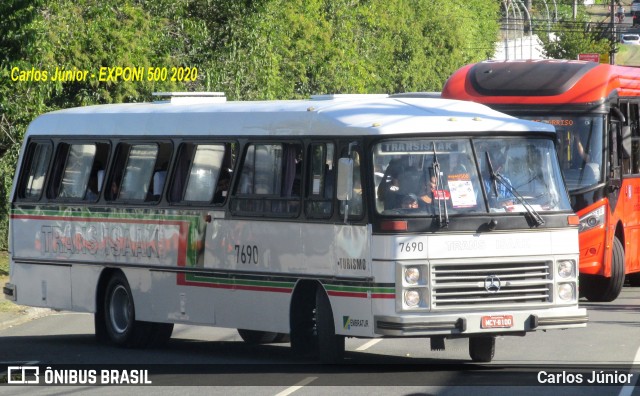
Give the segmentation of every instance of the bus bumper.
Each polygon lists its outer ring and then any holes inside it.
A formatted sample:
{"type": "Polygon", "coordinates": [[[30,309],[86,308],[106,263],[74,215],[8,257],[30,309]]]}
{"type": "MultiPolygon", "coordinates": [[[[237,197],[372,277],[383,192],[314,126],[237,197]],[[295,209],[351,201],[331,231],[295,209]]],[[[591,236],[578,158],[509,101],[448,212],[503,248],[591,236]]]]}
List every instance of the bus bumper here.
{"type": "Polygon", "coordinates": [[[496,334],[519,333],[540,330],[586,327],[589,318],[585,308],[571,308],[552,311],[510,312],[439,315],[428,317],[422,315],[402,316],[390,316],[378,315],[374,317],[375,329],[376,334],[386,336],[438,336],[474,334],[496,334]],[[512,318],[510,326],[496,327],[482,327],[488,317],[512,318]]]}

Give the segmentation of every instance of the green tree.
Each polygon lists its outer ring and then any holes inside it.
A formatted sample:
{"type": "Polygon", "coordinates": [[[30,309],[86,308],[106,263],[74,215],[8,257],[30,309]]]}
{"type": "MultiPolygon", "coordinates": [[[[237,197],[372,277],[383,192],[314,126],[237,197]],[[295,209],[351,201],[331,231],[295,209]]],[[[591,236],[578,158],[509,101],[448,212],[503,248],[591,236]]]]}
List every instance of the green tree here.
{"type": "Polygon", "coordinates": [[[0,189],[0,249],[6,249],[9,193],[20,145],[28,123],[38,115],[55,109],[96,104],[149,100],[153,91],[198,88],[170,82],[128,81],[98,81],[99,67],[170,67],[188,64],[191,53],[196,52],[202,36],[195,23],[185,22],[185,11],[190,3],[185,0],[173,0],[171,18],[165,15],[153,15],[136,1],[118,0],[4,0],[0,5],[0,72],[0,170],[3,179],[0,189]],[[95,73],[96,77],[81,81],[15,81],[19,71],[46,70],[51,77],[56,68],[84,70],[95,73]]]}
{"type": "Polygon", "coordinates": [[[580,53],[609,53],[611,44],[608,38],[602,36],[602,26],[596,23],[592,23],[590,17],[586,12],[583,4],[578,5],[577,12],[577,18],[573,20],[573,10],[571,4],[559,4],[558,11],[559,20],[551,24],[550,30],[548,23],[544,18],[539,3],[536,3],[538,8],[533,10],[535,25],[535,30],[538,34],[543,44],[545,54],[548,58],[557,59],[577,59],[580,53]]]}
{"type": "Polygon", "coordinates": [[[366,1],[343,0],[265,0],[257,5],[253,3],[242,22],[234,25],[234,29],[227,34],[214,62],[210,66],[210,80],[208,84],[226,92],[233,99],[301,98],[316,93],[387,93],[422,90],[439,90],[452,71],[464,64],[488,58],[492,54],[498,29],[498,3],[482,1],[408,0],[366,1]]]}
{"type": "Polygon", "coordinates": [[[540,36],[542,42],[545,50],[545,54],[548,58],[557,59],[577,59],[580,53],[609,53],[611,42],[606,38],[602,38],[601,32],[590,29],[590,25],[583,21],[568,21],[562,20],[554,25],[554,33],[551,37],[544,35],[540,36]]]}

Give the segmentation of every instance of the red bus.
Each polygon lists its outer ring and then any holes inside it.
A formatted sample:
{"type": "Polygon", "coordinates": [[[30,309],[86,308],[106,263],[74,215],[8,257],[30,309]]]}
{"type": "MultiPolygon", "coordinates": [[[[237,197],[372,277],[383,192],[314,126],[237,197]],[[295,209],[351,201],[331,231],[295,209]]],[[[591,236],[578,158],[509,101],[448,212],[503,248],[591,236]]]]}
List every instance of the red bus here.
{"type": "Polygon", "coordinates": [[[640,284],[640,69],[572,60],[517,60],[513,61],[487,61],[463,67],[450,77],[443,88],[442,97],[466,100],[482,103],[513,116],[550,123],[555,126],[558,138],[557,146],[563,174],[574,211],[580,216],[580,293],[589,300],[606,302],[615,300],[621,291],[626,275],[632,287],[640,284]]]}

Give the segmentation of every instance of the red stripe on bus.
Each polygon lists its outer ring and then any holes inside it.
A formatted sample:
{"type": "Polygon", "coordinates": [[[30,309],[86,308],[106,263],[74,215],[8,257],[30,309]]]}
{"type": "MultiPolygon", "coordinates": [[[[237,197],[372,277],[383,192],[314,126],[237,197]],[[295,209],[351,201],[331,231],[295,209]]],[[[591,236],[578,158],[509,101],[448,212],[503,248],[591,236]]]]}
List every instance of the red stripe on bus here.
{"type": "Polygon", "coordinates": [[[11,215],[11,219],[26,220],[41,220],[64,221],[100,222],[115,223],[153,224],[181,225],[187,222],[186,220],[142,220],[128,219],[106,218],[99,218],[101,219],[86,217],[62,216],[50,216],[28,215],[11,215]]]}

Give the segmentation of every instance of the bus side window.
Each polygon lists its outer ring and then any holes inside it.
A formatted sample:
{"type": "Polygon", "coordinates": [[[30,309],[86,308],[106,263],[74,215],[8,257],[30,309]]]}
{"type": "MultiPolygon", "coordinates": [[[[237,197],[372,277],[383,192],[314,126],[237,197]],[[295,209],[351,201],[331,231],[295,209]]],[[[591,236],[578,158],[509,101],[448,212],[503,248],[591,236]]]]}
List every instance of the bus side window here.
{"type": "Polygon", "coordinates": [[[190,171],[188,175],[184,197],[184,201],[202,201],[211,202],[215,193],[215,189],[220,173],[223,158],[224,158],[225,149],[223,145],[197,145],[194,154],[190,171]]]}
{"type": "Polygon", "coordinates": [[[278,216],[292,217],[298,214],[300,199],[300,180],[302,160],[302,148],[300,144],[285,143],[271,144],[256,143],[251,145],[247,148],[234,201],[231,208],[236,212],[262,214],[266,213],[278,216]]]}
{"type": "Polygon", "coordinates": [[[109,182],[110,187],[105,195],[108,200],[118,200],[137,201],[154,200],[154,196],[148,197],[153,191],[152,181],[155,171],[166,171],[167,166],[171,149],[171,145],[167,143],[149,144],[136,144],[120,143],[118,147],[116,158],[112,166],[112,175],[109,182]],[[157,163],[162,164],[156,168],[157,163]]]}
{"type": "Polygon", "coordinates": [[[176,164],[176,168],[171,186],[169,197],[170,201],[175,203],[186,202],[203,202],[217,204],[221,204],[225,201],[230,184],[232,164],[232,145],[227,143],[205,144],[183,143],[180,147],[176,164]]]}
{"type": "Polygon", "coordinates": [[[89,178],[83,199],[86,201],[93,202],[97,201],[103,189],[105,170],[105,165],[108,160],[110,145],[106,143],[96,143],[96,151],[90,173],[89,178]]]}
{"type": "Polygon", "coordinates": [[[307,180],[308,185],[307,190],[307,199],[305,205],[306,213],[308,217],[317,218],[326,218],[331,217],[333,210],[333,201],[335,177],[334,158],[334,143],[312,143],[309,148],[309,166],[308,170],[309,176],[307,180]]]}
{"type": "Polygon", "coordinates": [[[20,183],[17,196],[21,199],[39,199],[43,191],[44,181],[51,157],[52,150],[50,142],[31,142],[26,151],[24,163],[21,172],[20,183]]]}
{"type": "Polygon", "coordinates": [[[73,199],[84,199],[87,191],[96,153],[96,144],[60,144],[56,159],[57,165],[53,180],[57,183],[52,187],[56,193],[52,198],[73,199]]]}

